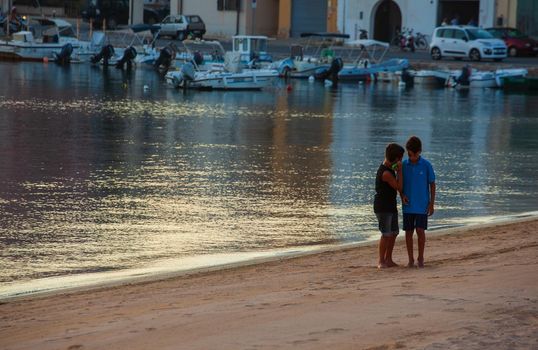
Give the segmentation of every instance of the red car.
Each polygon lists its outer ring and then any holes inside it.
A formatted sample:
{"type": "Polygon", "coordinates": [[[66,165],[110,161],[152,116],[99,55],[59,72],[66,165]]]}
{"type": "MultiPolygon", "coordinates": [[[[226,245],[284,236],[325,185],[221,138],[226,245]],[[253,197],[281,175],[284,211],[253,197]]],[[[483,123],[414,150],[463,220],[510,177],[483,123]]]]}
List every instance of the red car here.
{"type": "Polygon", "coordinates": [[[508,52],[509,56],[531,55],[534,56],[538,54],[538,41],[531,38],[517,29],[513,28],[505,27],[496,27],[494,28],[487,28],[486,30],[490,33],[496,38],[504,40],[508,48],[508,52]]]}

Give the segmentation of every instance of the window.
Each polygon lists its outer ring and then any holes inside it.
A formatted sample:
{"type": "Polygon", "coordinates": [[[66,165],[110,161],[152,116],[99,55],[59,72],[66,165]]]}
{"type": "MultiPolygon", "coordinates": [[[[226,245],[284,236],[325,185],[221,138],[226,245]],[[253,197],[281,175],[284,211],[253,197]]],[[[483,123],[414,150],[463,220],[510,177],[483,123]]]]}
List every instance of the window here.
{"type": "Polygon", "coordinates": [[[453,38],[461,40],[465,40],[468,38],[463,30],[454,30],[453,38]]]}
{"type": "Polygon", "coordinates": [[[220,11],[238,11],[240,8],[240,0],[218,0],[217,3],[217,10],[220,11]]]}
{"type": "Polygon", "coordinates": [[[471,40],[482,39],[490,39],[494,37],[491,34],[484,30],[480,29],[476,28],[478,29],[468,29],[466,30],[471,40]]]}
{"type": "Polygon", "coordinates": [[[445,38],[453,38],[454,32],[454,30],[452,29],[444,29],[442,33],[438,36],[440,37],[445,38]]]}

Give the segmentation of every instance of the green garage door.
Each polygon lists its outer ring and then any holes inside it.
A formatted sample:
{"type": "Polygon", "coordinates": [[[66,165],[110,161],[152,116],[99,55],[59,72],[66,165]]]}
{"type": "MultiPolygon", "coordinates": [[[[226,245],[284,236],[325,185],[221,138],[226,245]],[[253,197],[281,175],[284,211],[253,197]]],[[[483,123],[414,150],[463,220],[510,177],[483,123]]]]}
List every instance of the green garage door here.
{"type": "Polygon", "coordinates": [[[327,29],[327,0],[292,0],[291,37],[297,37],[304,32],[325,32],[327,29]]]}

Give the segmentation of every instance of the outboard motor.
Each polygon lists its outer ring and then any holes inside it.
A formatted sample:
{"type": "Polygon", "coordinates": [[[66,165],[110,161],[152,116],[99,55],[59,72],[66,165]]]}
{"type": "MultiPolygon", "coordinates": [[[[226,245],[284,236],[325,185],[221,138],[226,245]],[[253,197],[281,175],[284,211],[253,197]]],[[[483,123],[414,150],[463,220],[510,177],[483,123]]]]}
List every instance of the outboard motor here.
{"type": "Polygon", "coordinates": [[[193,59],[194,63],[198,66],[202,64],[203,64],[204,58],[202,54],[198,51],[195,51],[193,55],[193,59]]]}
{"type": "Polygon", "coordinates": [[[462,86],[468,86],[470,85],[470,81],[471,71],[470,67],[466,65],[462,69],[461,74],[457,77],[456,82],[457,83],[462,86]]]}
{"type": "Polygon", "coordinates": [[[112,45],[105,45],[97,55],[91,57],[91,60],[90,60],[92,64],[95,64],[103,60],[103,65],[108,66],[108,62],[110,58],[114,55],[114,49],[112,45]]]}
{"type": "Polygon", "coordinates": [[[73,51],[73,47],[69,42],[62,47],[60,53],[55,53],[55,62],[60,65],[65,65],[70,63],[71,55],[73,51]]]}
{"type": "Polygon", "coordinates": [[[159,57],[155,60],[154,64],[154,68],[157,70],[161,70],[161,66],[163,69],[165,73],[169,68],[170,67],[175,56],[175,51],[172,47],[168,46],[167,46],[160,50],[159,57]]]}
{"type": "Polygon", "coordinates": [[[338,74],[342,69],[344,65],[344,64],[342,59],[338,57],[338,58],[333,59],[333,60],[329,69],[329,78],[334,82],[332,83],[336,83],[338,79],[338,74]]]}
{"type": "Polygon", "coordinates": [[[343,60],[340,58],[336,58],[334,59],[333,59],[329,67],[330,68],[323,68],[316,70],[314,74],[314,78],[318,80],[324,80],[328,79],[332,81],[334,83],[336,83],[338,79],[338,74],[343,67],[343,60]]]}
{"type": "Polygon", "coordinates": [[[117,62],[116,67],[116,68],[121,69],[123,69],[125,64],[127,64],[127,70],[131,70],[133,61],[136,57],[137,56],[137,52],[135,48],[131,46],[127,48],[126,48],[124,52],[123,57],[117,62]]]}
{"type": "Polygon", "coordinates": [[[188,87],[189,82],[194,80],[195,78],[195,70],[194,66],[190,63],[187,63],[182,66],[180,71],[181,73],[182,82],[184,90],[185,92],[188,87]]]}
{"type": "Polygon", "coordinates": [[[414,77],[409,71],[407,68],[403,68],[405,69],[402,69],[401,80],[405,85],[406,87],[410,87],[414,85],[414,77]]]}

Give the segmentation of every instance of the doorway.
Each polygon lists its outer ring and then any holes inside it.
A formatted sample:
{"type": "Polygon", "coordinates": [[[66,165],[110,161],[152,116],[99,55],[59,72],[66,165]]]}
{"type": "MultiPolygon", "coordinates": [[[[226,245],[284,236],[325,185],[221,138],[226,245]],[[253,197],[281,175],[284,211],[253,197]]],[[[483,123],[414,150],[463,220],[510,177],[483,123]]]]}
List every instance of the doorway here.
{"type": "Polygon", "coordinates": [[[439,6],[438,25],[439,25],[444,21],[450,24],[454,20],[456,24],[462,25],[473,24],[478,25],[480,1],[478,0],[440,0],[439,6]]]}
{"type": "Polygon", "coordinates": [[[397,30],[401,30],[402,20],[401,10],[395,2],[391,0],[382,0],[375,11],[374,22],[374,39],[377,40],[387,42],[391,42],[397,30]]]}

